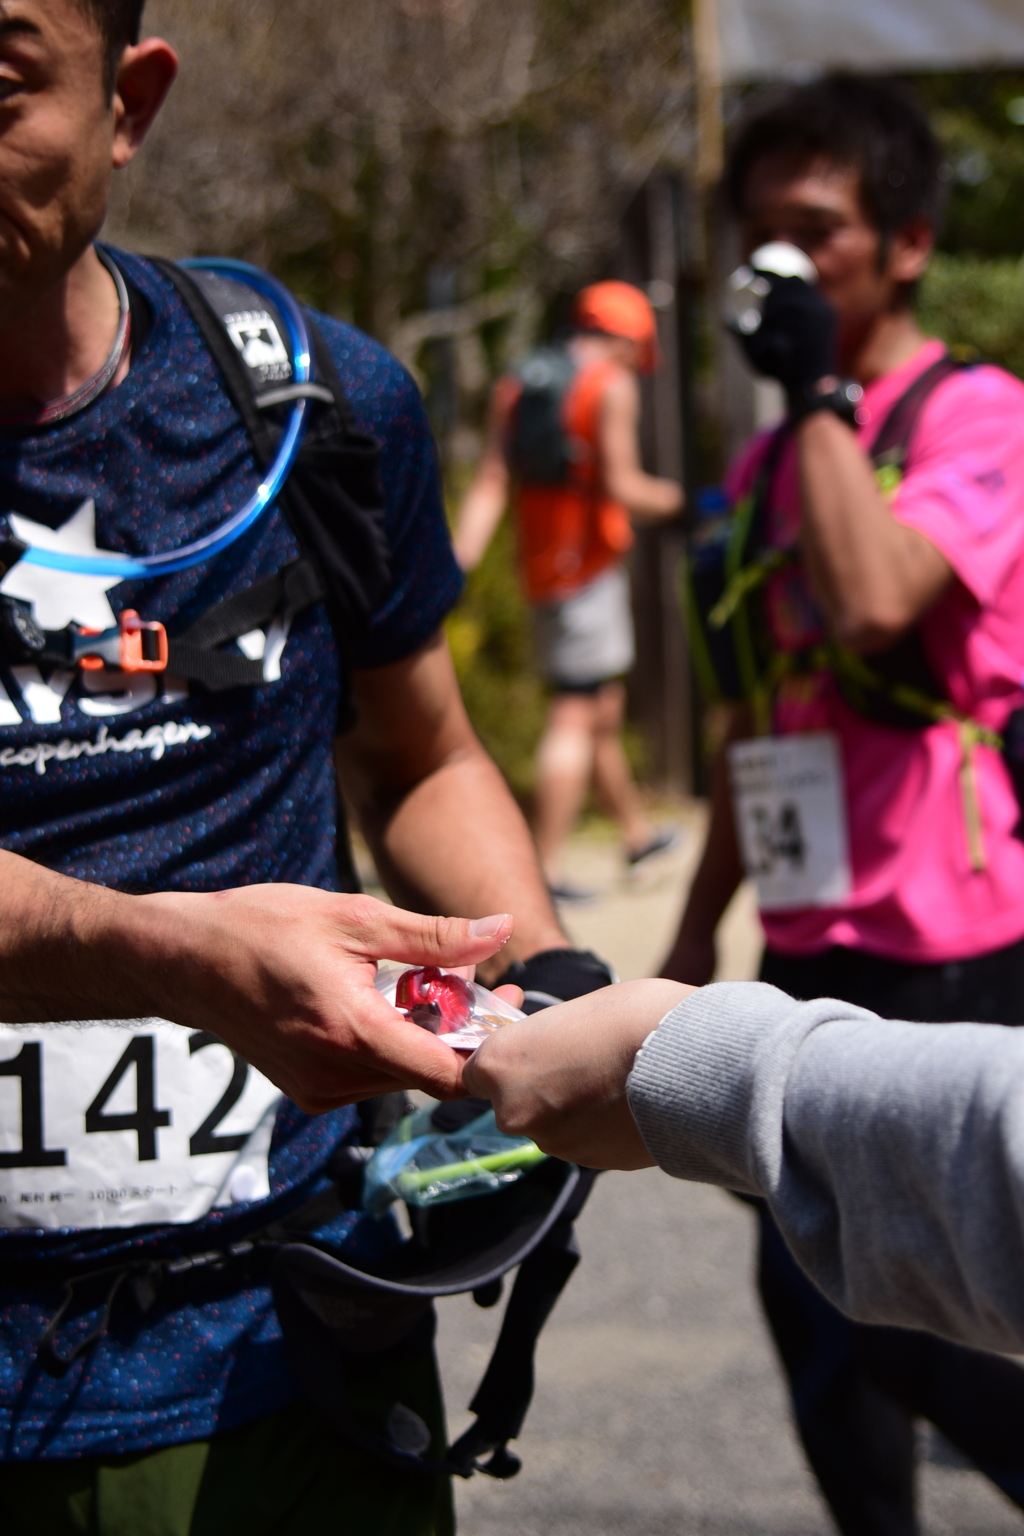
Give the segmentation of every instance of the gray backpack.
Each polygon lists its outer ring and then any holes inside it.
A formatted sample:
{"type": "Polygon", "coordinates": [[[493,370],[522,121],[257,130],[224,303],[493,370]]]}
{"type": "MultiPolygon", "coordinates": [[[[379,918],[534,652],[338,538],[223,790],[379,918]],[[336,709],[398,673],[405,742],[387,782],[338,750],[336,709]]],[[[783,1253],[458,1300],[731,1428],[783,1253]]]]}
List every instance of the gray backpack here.
{"type": "Polygon", "coordinates": [[[549,485],[565,484],[569,478],[574,458],[573,446],[565,431],[562,416],[565,395],[578,369],[564,347],[548,346],[535,350],[513,370],[521,383],[521,392],[514,408],[506,450],[510,469],[517,478],[526,483],[549,485]]]}

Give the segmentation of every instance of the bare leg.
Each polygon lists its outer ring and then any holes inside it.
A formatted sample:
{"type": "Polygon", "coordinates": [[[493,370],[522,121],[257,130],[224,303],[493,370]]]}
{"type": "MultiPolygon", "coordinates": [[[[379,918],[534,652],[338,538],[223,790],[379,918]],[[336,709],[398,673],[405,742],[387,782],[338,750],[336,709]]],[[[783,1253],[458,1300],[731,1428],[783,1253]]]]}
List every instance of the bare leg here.
{"type": "Polygon", "coordinates": [[[579,814],[589,785],[594,764],[595,725],[597,702],[592,695],[561,693],[552,698],[543,737],[538,750],[535,807],[535,829],[541,864],[548,882],[557,882],[560,875],[560,860],[565,843],[579,814]]]}
{"type": "Polygon", "coordinates": [[[627,852],[637,851],[649,842],[655,831],[646,815],[622,745],[621,734],[625,708],[625,689],[620,681],[604,684],[595,700],[594,782],[597,793],[603,804],[618,824],[627,852]]]}

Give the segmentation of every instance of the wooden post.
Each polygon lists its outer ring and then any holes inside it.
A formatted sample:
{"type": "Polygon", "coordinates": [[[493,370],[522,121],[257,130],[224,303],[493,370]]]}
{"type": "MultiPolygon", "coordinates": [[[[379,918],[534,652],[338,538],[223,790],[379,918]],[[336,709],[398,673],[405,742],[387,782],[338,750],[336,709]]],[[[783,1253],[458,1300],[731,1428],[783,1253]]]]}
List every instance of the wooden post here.
{"type": "MultiPolygon", "coordinates": [[[[676,585],[683,540],[675,529],[638,527],[631,566],[638,659],[630,680],[630,713],[643,732],[650,750],[649,773],[652,782],[679,794],[693,791],[693,742],[691,725],[690,668],[676,585]]],[[[684,454],[679,315],[680,233],[683,189],[677,177],[662,173],[646,184],[633,200],[624,218],[614,274],[646,290],[656,310],[662,365],[657,374],[642,380],[643,406],[641,433],[644,464],[652,473],[683,479],[684,454]]]]}
{"type": "MultiPolygon", "coordinates": [[[[644,380],[644,461],[653,472],[684,479],[690,494],[710,466],[698,466],[695,438],[694,328],[701,290],[712,296],[721,280],[715,195],[723,164],[721,52],[717,0],[694,0],[693,29],[697,102],[697,149],[691,197],[675,177],[655,176],[633,202],[624,219],[616,274],[645,288],[656,302],[663,367],[653,380],[644,380]],[[697,227],[684,228],[684,218],[697,227]]],[[[631,712],[650,742],[652,779],[670,789],[690,793],[700,786],[694,689],[677,583],[684,542],[679,530],[639,529],[632,564],[638,659],[630,684],[631,712]]],[[[718,380],[725,373],[718,345],[718,380]]]]}
{"type": "MultiPolygon", "coordinates": [[[[658,473],[683,482],[685,453],[679,326],[681,249],[682,190],[676,177],[663,176],[650,182],[647,191],[647,216],[651,280],[647,289],[656,306],[662,365],[653,380],[654,463],[658,473]]],[[[691,670],[678,593],[678,579],[683,550],[682,532],[675,527],[656,530],[653,535],[656,548],[654,598],[660,618],[657,641],[660,653],[657,666],[660,691],[661,776],[667,787],[677,792],[693,792],[693,744],[691,726],[691,670]]]]}
{"type": "Polygon", "coordinates": [[[719,320],[719,298],[726,276],[741,260],[735,233],[725,222],[718,187],[724,164],[723,82],[718,0],[693,0],[693,36],[697,107],[697,141],[695,187],[700,205],[704,247],[702,262],[705,292],[714,337],[715,375],[712,390],[724,468],[757,425],[761,424],[754,379],[732,339],[724,335],[719,320]]]}
{"type": "Polygon", "coordinates": [[[722,171],[724,135],[723,131],[721,49],[717,0],[693,0],[693,35],[696,79],[698,144],[697,155],[697,181],[702,191],[707,192],[716,186],[722,171]]]}

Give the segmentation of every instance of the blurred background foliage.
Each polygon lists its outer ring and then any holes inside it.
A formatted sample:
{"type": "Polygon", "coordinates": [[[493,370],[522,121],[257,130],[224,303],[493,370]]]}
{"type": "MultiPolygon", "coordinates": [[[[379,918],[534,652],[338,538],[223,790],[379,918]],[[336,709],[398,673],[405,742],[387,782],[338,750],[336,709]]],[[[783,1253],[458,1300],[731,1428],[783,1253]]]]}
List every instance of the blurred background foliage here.
{"type": "Polygon", "coordinates": [[[926,331],[940,336],[959,354],[969,359],[976,354],[1024,377],[1024,265],[1019,258],[991,258],[968,254],[954,256],[941,252],[936,255],[921,290],[918,307],[921,323],[926,331]]]}
{"type": "Polygon", "coordinates": [[[947,154],[948,205],[939,250],[920,292],[919,311],[923,326],[969,356],[972,351],[1024,377],[1024,72],[996,72],[980,74],[927,75],[914,82],[929,109],[947,154]]]}
{"type": "Polygon", "coordinates": [[[686,0],[519,0],[501,7],[484,0],[215,0],[148,0],[146,29],[167,35],[182,52],[182,73],[141,158],[123,179],[115,220],[130,240],[170,254],[200,249],[257,260],[288,279],[304,298],[378,336],[416,370],[432,340],[456,341],[460,415],[470,421],[502,352],[526,345],[545,302],[589,277],[616,238],[622,208],[656,168],[686,166],[692,153],[689,49],[686,0]]]}
{"type": "MultiPolygon", "coordinates": [[[[685,171],[693,156],[693,106],[687,0],[438,0],[148,0],[145,26],[170,38],[182,53],[182,74],[141,157],[120,180],[107,235],[131,246],[173,256],[198,251],[240,256],[272,269],[305,300],[376,335],[410,367],[425,392],[452,503],[466,483],[479,446],[479,427],[491,381],[564,308],[568,295],[601,272],[629,202],[654,172],[685,171]]],[[[506,526],[495,542],[448,629],[470,715],[517,793],[526,797],[545,701],[531,670],[528,617],[515,578],[512,534],[506,526]]]]}
{"type": "MultiPolygon", "coordinates": [[[[571,291],[606,272],[630,201],[651,175],[692,171],[695,114],[688,0],[519,0],[503,7],[475,0],[149,0],[146,27],[170,37],[182,53],[183,71],[152,139],[120,184],[107,235],[134,247],[174,255],[197,251],[238,255],[270,267],[309,301],[370,331],[397,352],[422,385],[439,442],[451,505],[469,480],[489,384],[559,316],[571,291]]],[[[921,75],[914,80],[946,148],[949,207],[940,250],[920,293],[920,314],[928,330],[1024,374],[1024,72],[921,75]]],[[[518,794],[527,796],[545,699],[530,669],[529,619],[516,582],[513,537],[506,522],[448,627],[470,715],[518,794]]],[[[706,369],[715,349],[701,348],[706,369]]]]}
{"type": "Polygon", "coordinates": [[[974,256],[1019,258],[1024,250],[1024,72],[987,72],[974,74],[936,74],[918,77],[914,84],[930,110],[933,123],[946,149],[949,198],[941,245],[944,252],[974,256]]]}

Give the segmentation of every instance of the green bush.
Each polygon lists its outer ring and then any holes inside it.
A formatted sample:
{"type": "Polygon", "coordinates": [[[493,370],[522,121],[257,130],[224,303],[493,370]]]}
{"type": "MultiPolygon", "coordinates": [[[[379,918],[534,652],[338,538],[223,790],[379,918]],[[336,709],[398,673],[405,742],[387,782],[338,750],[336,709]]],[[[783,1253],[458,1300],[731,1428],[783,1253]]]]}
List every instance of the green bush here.
{"type": "Polygon", "coordinates": [[[1024,266],[1019,260],[939,253],[923,282],[918,306],[920,320],[925,330],[942,338],[952,349],[966,356],[977,354],[1024,377],[1024,266]]]}
{"type": "Polygon", "coordinates": [[[915,88],[928,108],[946,156],[949,198],[940,244],[949,253],[1013,258],[1024,251],[1024,126],[1017,121],[1016,103],[1024,94],[1024,73],[1019,71],[985,70],[964,72],[944,72],[918,77],[915,88]]]}

